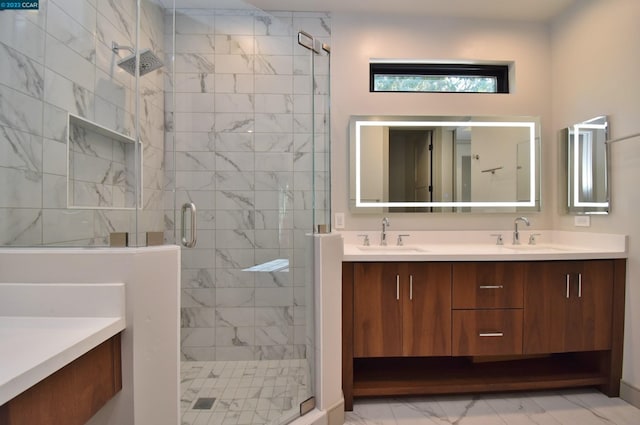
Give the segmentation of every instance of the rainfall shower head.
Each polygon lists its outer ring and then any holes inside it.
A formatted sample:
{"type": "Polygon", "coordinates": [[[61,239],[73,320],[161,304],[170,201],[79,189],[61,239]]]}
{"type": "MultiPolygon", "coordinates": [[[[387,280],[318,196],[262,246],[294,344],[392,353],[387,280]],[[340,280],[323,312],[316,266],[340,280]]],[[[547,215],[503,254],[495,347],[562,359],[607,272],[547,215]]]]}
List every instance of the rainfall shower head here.
{"type": "MultiPolygon", "coordinates": [[[[140,51],[140,66],[139,75],[141,76],[146,74],[163,66],[162,61],[149,49],[144,49],[140,51]]],[[[125,49],[131,52],[132,54],[118,61],[118,65],[127,72],[132,75],[135,75],[135,67],[136,59],[135,50],[128,46],[121,46],[114,42],[112,44],[112,49],[114,53],[118,54],[120,49],[125,49]]]]}

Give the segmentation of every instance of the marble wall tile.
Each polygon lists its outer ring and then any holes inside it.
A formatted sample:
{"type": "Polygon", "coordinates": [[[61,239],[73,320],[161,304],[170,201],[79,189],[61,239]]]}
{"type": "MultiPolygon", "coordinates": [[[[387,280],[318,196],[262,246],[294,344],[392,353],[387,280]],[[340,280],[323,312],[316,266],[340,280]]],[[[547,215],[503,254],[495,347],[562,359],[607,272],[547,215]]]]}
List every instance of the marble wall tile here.
{"type": "Polygon", "coordinates": [[[254,93],[254,76],[250,74],[216,74],[214,78],[215,84],[215,93],[254,93]]]}
{"type": "Polygon", "coordinates": [[[215,35],[214,39],[215,47],[214,49],[216,54],[223,55],[239,55],[243,56],[252,55],[255,50],[255,46],[254,37],[250,35],[238,35],[224,34],[222,35],[215,35]]]}
{"type": "Polygon", "coordinates": [[[216,324],[220,327],[233,327],[253,326],[254,322],[254,309],[250,307],[230,307],[228,308],[220,307],[215,309],[216,324]]]}
{"type": "Polygon", "coordinates": [[[231,287],[248,287],[253,288],[255,285],[255,273],[243,271],[241,268],[219,268],[215,270],[215,275],[214,280],[216,288],[231,287]]]}
{"type": "Polygon", "coordinates": [[[181,328],[181,347],[214,347],[216,344],[216,334],[215,329],[209,328],[181,328]]]}
{"type": "Polygon", "coordinates": [[[93,211],[87,210],[45,209],[42,216],[43,230],[43,244],[54,244],[63,241],[83,241],[87,239],[91,239],[94,235],[94,216],[93,211]]]}
{"type": "Polygon", "coordinates": [[[241,11],[234,11],[230,13],[222,10],[217,13],[214,19],[215,34],[234,35],[253,35],[254,31],[254,20],[252,11],[248,11],[243,15],[241,11]]]}
{"type": "Polygon", "coordinates": [[[42,244],[42,209],[27,209],[5,208],[0,208],[0,244],[4,246],[36,246],[42,244]]]}
{"type": "Polygon", "coordinates": [[[254,288],[216,288],[216,308],[235,307],[250,307],[254,306],[255,300],[254,288]]]}
{"type": "MultiPolygon", "coordinates": [[[[8,12],[0,13],[0,42],[14,49],[41,64],[44,63],[45,41],[45,33],[42,22],[34,22],[32,19],[32,13],[25,11],[12,11],[8,12]]],[[[37,16],[42,17],[47,13],[40,9],[37,16]]]]}
{"type": "Polygon", "coordinates": [[[178,112],[174,114],[174,127],[176,132],[200,132],[207,133],[213,130],[216,124],[215,119],[215,114],[211,113],[180,113],[178,112]]]}
{"type": "Polygon", "coordinates": [[[245,360],[252,360],[256,359],[256,350],[255,346],[236,346],[228,347],[222,346],[220,347],[216,347],[216,360],[231,360],[231,359],[240,361],[245,360]]]}
{"type": "MultiPolygon", "coordinates": [[[[135,11],[135,4],[136,3],[124,0],[111,0],[107,1],[98,1],[97,6],[98,16],[97,20],[99,28],[101,21],[105,20],[115,27],[118,31],[126,36],[126,39],[132,41],[135,36],[135,27],[134,23],[135,11]]],[[[133,46],[133,43],[128,44],[133,46]]]]}
{"type": "Polygon", "coordinates": [[[288,287],[292,286],[291,277],[291,273],[287,272],[264,272],[256,275],[256,288],[273,288],[288,287]]]}
{"type": "Polygon", "coordinates": [[[43,104],[40,100],[33,98],[0,83],[0,125],[9,127],[36,135],[42,135],[42,112],[43,104]]]}
{"type": "MultiPolygon", "coordinates": [[[[79,8],[80,11],[72,9],[64,9],[60,7],[54,2],[50,2],[47,12],[47,33],[55,38],[83,57],[93,62],[95,55],[95,42],[93,36],[95,31],[96,19],[96,11],[90,4],[83,2],[74,6],[79,8]],[[81,24],[68,13],[73,13],[77,17],[84,20],[81,24]]],[[[46,48],[49,49],[48,43],[46,48]]]]}
{"type": "Polygon", "coordinates": [[[216,213],[216,229],[255,229],[255,213],[251,210],[218,210],[216,213]]]}
{"type": "Polygon", "coordinates": [[[215,267],[221,268],[242,269],[254,266],[255,264],[254,249],[231,249],[218,247],[215,251],[215,267]]]}
{"type": "Polygon", "coordinates": [[[207,93],[176,93],[175,100],[175,112],[215,112],[214,103],[214,98],[213,94],[207,93]]]}
{"type": "Polygon", "coordinates": [[[251,249],[255,247],[254,239],[255,239],[254,231],[252,230],[232,229],[234,230],[216,230],[215,235],[217,246],[232,249],[251,249]]]}
{"type": "MultiPolygon", "coordinates": [[[[255,175],[251,172],[221,171],[215,172],[216,188],[224,193],[225,196],[229,195],[240,201],[244,202],[244,199],[240,199],[232,194],[234,193],[240,195],[240,197],[244,197],[243,191],[247,191],[254,190],[255,186],[255,175]]],[[[218,204],[220,209],[227,209],[221,205],[223,204],[218,204]]]]}
{"type": "Polygon", "coordinates": [[[210,33],[204,34],[176,34],[175,41],[175,50],[178,52],[212,54],[216,52],[216,44],[215,42],[216,36],[210,33]]]}
{"type": "Polygon", "coordinates": [[[214,250],[212,249],[206,249],[194,248],[196,249],[186,250],[182,253],[182,263],[185,268],[194,269],[205,269],[209,268],[213,266],[214,250]]]}
{"type": "Polygon", "coordinates": [[[18,90],[27,95],[38,99],[42,99],[44,90],[44,67],[34,60],[14,49],[0,42],[0,83],[18,90]]]}
{"type": "Polygon", "coordinates": [[[293,343],[293,327],[289,326],[282,327],[280,326],[269,326],[267,327],[257,327],[255,333],[255,341],[257,345],[264,346],[277,346],[291,344],[293,343]]]}
{"type": "Polygon", "coordinates": [[[94,112],[94,93],[75,83],[48,69],[45,69],[45,94],[44,98],[46,102],[77,115],[93,120],[94,112]]]}
{"type": "Polygon", "coordinates": [[[60,41],[53,37],[48,35],[46,39],[46,45],[45,64],[47,68],[68,79],[87,90],[92,90],[94,86],[95,76],[94,54],[93,50],[86,52],[86,56],[82,56],[71,49],[64,42],[60,41]]]}
{"type": "MultiPolygon", "coordinates": [[[[255,75],[255,92],[265,94],[290,94],[294,93],[294,86],[292,83],[297,79],[290,76],[284,75],[255,75]]],[[[304,80],[308,85],[308,76],[304,80]]]]}
{"type": "Polygon", "coordinates": [[[246,327],[216,327],[216,334],[215,345],[218,347],[247,347],[255,345],[255,341],[254,328],[250,326],[246,327]]]}
{"type": "Polygon", "coordinates": [[[190,307],[183,307],[180,309],[181,313],[181,327],[186,328],[215,328],[216,319],[215,310],[210,308],[190,307]]]}
{"type": "MultiPolygon", "coordinates": [[[[258,307],[288,307],[293,305],[293,289],[290,287],[271,287],[265,288],[261,287],[257,287],[255,291],[255,305],[258,307]]],[[[293,323],[292,318],[290,323],[293,323]]]]}
{"type": "Polygon", "coordinates": [[[295,35],[292,25],[293,15],[291,12],[272,12],[268,14],[259,14],[255,17],[254,26],[254,31],[257,36],[273,35],[274,36],[291,36],[295,35]]]}
{"type": "Polygon", "coordinates": [[[176,34],[197,34],[208,35],[213,33],[213,24],[214,26],[213,16],[208,10],[192,9],[178,9],[176,12],[175,22],[176,34]]]}
{"type": "Polygon", "coordinates": [[[181,288],[214,288],[213,267],[209,268],[204,268],[192,269],[183,267],[181,271],[181,288]]]}
{"type": "Polygon", "coordinates": [[[181,361],[214,361],[216,358],[215,354],[217,350],[213,347],[181,347],[181,361]]]}
{"type": "Polygon", "coordinates": [[[42,207],[44,208],[63,209],[67,207],[67,179],[65,175],[43,174],[43,202],[42,207]]]}
{"type": "Polygon", "coordinates": [[[292,36],[280,36],[268,35],[266,36],[255,36],[255,53],[261,55],[278,55],[289,56],[289,61],[292,61],[293,49],[292,36]]]}
{"type": "Polygon", "coordinates": [[[213,93],[215,85],[214,84],[215,78],[213,74],[206,72],[198,72],[194,73],[175,73],[175,89],[176,93],[213,93]]]}
{"type": "Polygon", "coordinates": [[[216,290],[212,288],[196,288],[194,289],[186,288],[181,289],[181,307],[205,307],[214,308],[216,305],[216,290]]]}
{"type": "Polygon", "coordinates": [[[3,187],[0,191],[0,208],[42,208],[42,174],[27,172],[23,170],[15,168],[9,168],[0,166],[0,179],[3,183],[3,187]]]}

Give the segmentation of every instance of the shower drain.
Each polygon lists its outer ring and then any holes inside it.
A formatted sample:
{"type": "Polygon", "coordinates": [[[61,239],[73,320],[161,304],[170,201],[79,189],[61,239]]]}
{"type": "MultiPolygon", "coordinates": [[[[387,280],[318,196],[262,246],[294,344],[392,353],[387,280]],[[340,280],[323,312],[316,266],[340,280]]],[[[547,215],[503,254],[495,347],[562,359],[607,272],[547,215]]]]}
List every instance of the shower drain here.
{"type": "Polygon", "coordinates": [[[194,404],[192,408],[192,409],[201,410],[210,410],[215,402],[216,398],[198,398],[194,404]]]}

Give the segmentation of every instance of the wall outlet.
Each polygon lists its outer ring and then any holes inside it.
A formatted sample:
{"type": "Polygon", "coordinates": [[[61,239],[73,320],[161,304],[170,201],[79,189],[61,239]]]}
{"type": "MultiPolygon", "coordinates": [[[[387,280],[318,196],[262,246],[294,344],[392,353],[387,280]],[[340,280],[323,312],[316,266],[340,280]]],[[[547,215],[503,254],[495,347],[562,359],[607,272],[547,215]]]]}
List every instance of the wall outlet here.
{"type": "Polygon", "coordinates": [[[344,229],[345,225],[345,220],[344,213],[335,213],[335,218],[334,227],[337,229],[344,229]]]}
{"type": "Polygon", "coordinates": [[[590,216],[586,215],[580,215],[574,217],[574,226],[579,227],[590,227],[590,216]]]}

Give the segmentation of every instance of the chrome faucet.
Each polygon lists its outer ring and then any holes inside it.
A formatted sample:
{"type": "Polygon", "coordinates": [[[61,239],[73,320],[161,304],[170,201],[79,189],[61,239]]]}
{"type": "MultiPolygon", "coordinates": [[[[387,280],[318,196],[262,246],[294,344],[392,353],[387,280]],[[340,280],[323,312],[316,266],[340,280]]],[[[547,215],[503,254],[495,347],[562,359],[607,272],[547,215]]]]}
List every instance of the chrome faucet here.
{"type": "Polygon", "coordinates": [[[514,220],[514,224],[513,243],[515,245],[519,245],[520,243],[520,237],[518,227],[518,223],[521,222],[525,223],[528,227],[530,224],[529,220],[525,217],[518,217],[514,220]]]}
{"type": "Polygon", "coordinates": [[[386,228],[390,226],[389,218],[385,217],[382,220],[382,227],[381,240],[380,245],[383,246],[387,246],[387,241],[386,228]]]}

